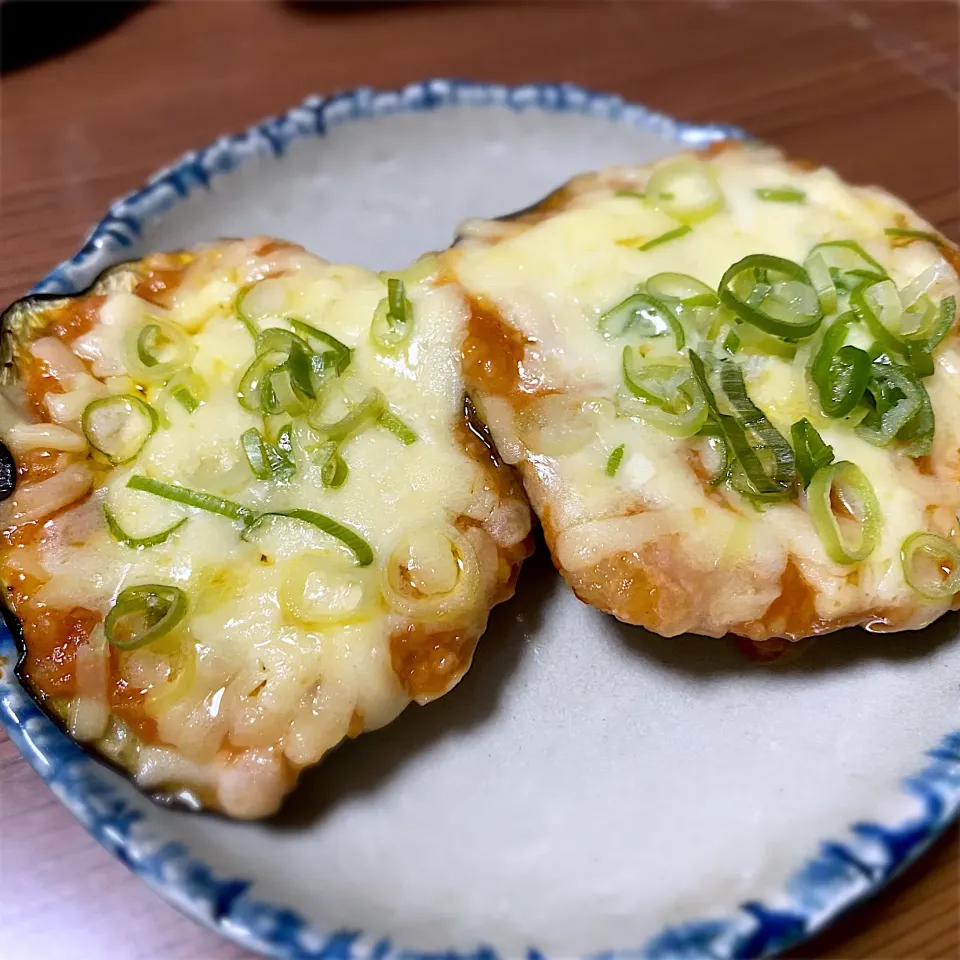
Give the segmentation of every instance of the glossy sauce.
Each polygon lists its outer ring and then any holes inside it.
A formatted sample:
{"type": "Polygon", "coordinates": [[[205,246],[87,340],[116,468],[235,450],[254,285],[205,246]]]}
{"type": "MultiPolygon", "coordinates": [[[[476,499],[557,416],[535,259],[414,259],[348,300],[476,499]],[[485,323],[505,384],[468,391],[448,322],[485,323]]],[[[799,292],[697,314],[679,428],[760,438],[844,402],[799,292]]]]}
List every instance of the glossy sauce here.
{"type": "Polygon", "coordinates": [[[413,699],[430,699],[445,693],[470,666],[477,640],[462,631],[437,631],[422,623],[411,623],[390,635],[389,644],[392,669],[405,692],[413,699]]]}
{"type": "Polygon", "coordinates": [[[468,387],[490,395],[512,398],[524,392],[523,364],[526,342],[523,336],[505,324],[496,308],[481,298],[470,298],[470,316],[467,333],[461,348],[461,361],[463,373],[468,387]]]}

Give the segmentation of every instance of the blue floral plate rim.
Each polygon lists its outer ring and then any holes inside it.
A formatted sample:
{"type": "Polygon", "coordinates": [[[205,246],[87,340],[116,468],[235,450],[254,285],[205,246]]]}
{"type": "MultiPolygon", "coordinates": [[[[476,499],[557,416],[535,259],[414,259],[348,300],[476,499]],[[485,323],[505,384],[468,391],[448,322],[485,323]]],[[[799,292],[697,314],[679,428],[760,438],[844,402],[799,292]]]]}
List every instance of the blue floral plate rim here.
{"type": "MultiPolygon", "coordinates": [[[[100,763],[71,741],[32,701],[13,675],[18,652],[10,632],[0,630],[0,719],[17,748],[57,796],[95,838],[161,896],[189,916],[244,947],[287,960],[499,960],[499,953],[482,943],[472,950],[417,951],[354,930],[324,931],[314,928],[294,911],[249,897],[250,879],[219,877],[179,842],[171,842],[152,829],[149,818],[128,803],[100,763]]],[[[517,86],[437,78],[386,91],[363,87],[327,96],[310,96],[292,109],[187,153],[152,176],[144,186],[113,203],[74,256],[56,267],[31,292],[68,294],[85,288],[103,268],[121,257],[140,235],[141,225],[257,156],[280,157],[294,140],[322,136],[339,124],[401,112],[456,107],[498,107],[517,111],[540,110],[592,115],[655,132],[686,146],[702,147],[723,139],[748,137],[733,125],[686,123],[614,95],[589,90],[570,83],[536,83],[517,86]]],[[[916,763],[919,771],[901,781],[899,820],[854,823],[843,839],[825,839],[776,895],[763,902],[747,901],[729,915],[690,920],[667,928],[638,947],[594,954],[592,960],[733,960],[771,956],[814,936],[842,913],[879,891],[890,879],[914,860],[943,832],[960,810],[960,730],[947,734],[916,763]]],[[[525,960],[544,960],[546,955],[531,945],[525,960]]]]}

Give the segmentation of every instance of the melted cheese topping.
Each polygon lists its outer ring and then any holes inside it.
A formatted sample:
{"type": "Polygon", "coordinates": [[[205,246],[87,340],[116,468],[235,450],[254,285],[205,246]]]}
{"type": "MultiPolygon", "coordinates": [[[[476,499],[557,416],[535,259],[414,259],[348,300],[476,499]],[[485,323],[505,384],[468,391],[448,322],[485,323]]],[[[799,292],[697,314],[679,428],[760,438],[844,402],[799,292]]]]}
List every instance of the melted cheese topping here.
{"type": "Polygon", "coordinates": [[[341,739],[390,722],[412,698],[424,703],[452,687],[466,669],[491,605],[511,594],[516,568],[527,551],[530,517],[520,491],[465,426],[458,346],[467,313],[456,287],[407,276],[406,292],[413,309],[413,334],[402,350],[382,351],[370,339],[371,318],[387,291],[383,278],[362,269],[329,264],[292,246],[259,239],[222,245],[133,267],[130,279],[104,296],[91,325],[68,343],[46,336],[21,349],[21,367],[40,364],[42,376],[11,397],[21,410],[26,399],[45,413],[60,452],[50,451],[51,438],[35,436],[29,454],[16,431],[37,430],[5,402],[0,433],[20,454],[21,479],[15,497],[5,508],[9,529],[2,573],[26,632],[28,679],[66,719],[72,732],[131,770],[143,787],[189,790],[197,801],[242,817],[270,813],[304,766],[315,762],[341,739]],[[301,416],[264,417],[238,403],[238,384],[254,358],[254,340],[233,309],[239,293],[253,283],[260,327],[288,327],[287,316],[307,321],[353,349],[350,366],[323,391],[323,422],[336,421],[376,389],[417,438],[409,445],[375,422],[346,438],[337,449],[350,471],[341,487],[324,487],[318,437],[301,416]],[[159,317],[189,335],[191,369],[204,386],[201,406],[190,413],[175,402],[161,403],[164,385],[131,378],[128,333],[159,317]],[[135,474],[228,498],[255,512],[304,509],[321,513],[353,529],[373,549],[374,563],[361,569],[341,543],[311,524],[280,518],[264,522],[244,539],[240,523],[126,486],[135,474]],[[162,583],[184,591],[190,614],[172,633],[133,651],[110,650],[100,624],[125,586],[162,583]],[[113,467],[87,449],[79,425],[89,401],[112,393],[136,394],[161,410],[161,424],[131,462],[113,467]],[[242,434],[254,427],[274,440],[281,425],[293,421],[295,474],[284,481],[255,478],[241,445],[242,434]],[[130,537],[150,537],[186,517],[186,523],[160,545],[134,550],[116,541],[103,519],[106,506],[130,537]],[[57,458],[51,478],[36,482],[36,457],[57,458]],[[47,651],[40,634],[58,622],[62,641],[47,651]]]}
{"type": "Polygon", "coordinates": [[[642,251],[639,246],[678,227],[676,220],[641,198],[651,168],[613,168],[568,184],[565,204],[515,223],[467,222],[459,244],[448,255],[450,267],[474,301],[476,315],[499,314],[506,339],[521,346],[510,378],[491,376],[492,366],[475,363],[468,373],[499,449],[507,461],[520,466],[531,501],[542,519],[557,564],[581,597],[622,618],[669,635],[688,630],[719,636],[731,630],[759,640],[778,635],[794,638],[860,621],[877,629],[923,626],[947,609],[950,601],[926,602],[905,583],[900,546],[913,531],[930,530],[950,537],[956,533],[960,347],[954,330],[937,352],[935,374],[925,381],[937,419],[935,448],[923,467],[892,447],[878,448],[861,439],[849,424],[824,417],[808,374],[811,346],[801,343],[793,360],[738,353],[750,397],[786,438],[793,422],[808,416],[839,459],[857,463],[874,487],[885,518],[880,544],[867,561],[851,567],[832,562],[814,528],[802,497],[758,510],[730,489],[706,484],[701,441],[677,440],[634,419],[618,415],[612,400],[623,383],[622,340],[607,340],[597,331],[598,319],[658,272],[678,272],[693,276],[715,290],[728,266],[751,253],[773,254],[802,264],[813,246],[825,240],[855,240],[887,270],[899,289],[932,266],[938,277],[929,294],[936,300],[959,291],[956,273],[935,244],[891,239],[885,227],[930,228],[900,202],[876,188],[851,188],[829,169],[800,169],[771,149],[731,147],[706,158],[722,193],[724,207],[683,235],[642,251]],[[587,409],[589,441],[562,451],[529,440],[531,409],[560,421],[555,430],[573,430],[556,405],[557,393],[575,403],[579,422],[587,409]],[[756,191],[765,188],[797,188],[806,196],[803,203],[765,202],[756,191]],[[612,478],[604,473],[608,456],[623,444],[623,464],[612,478]]]}

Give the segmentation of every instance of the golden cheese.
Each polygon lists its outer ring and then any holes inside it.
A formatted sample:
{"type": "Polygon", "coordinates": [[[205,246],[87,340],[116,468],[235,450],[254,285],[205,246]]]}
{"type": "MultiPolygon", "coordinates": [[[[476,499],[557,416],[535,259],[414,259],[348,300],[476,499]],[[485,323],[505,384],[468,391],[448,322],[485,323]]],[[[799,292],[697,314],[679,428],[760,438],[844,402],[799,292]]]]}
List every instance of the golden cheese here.
{"type": "Polygon", "coordinates": [[[74,733],[132,772],[139,786],[170,792],[243,818],[273,811],[298,774],[344,738],[390,722],[413,699],[423,703],[449,690],[466,670],[491,606],[511,594],[518,565],[528,551],[529,514],[519,487],[466,426],[458,347],[467,313],[456,287],[438,284],[428,265],[403,276],[412,315],[409,341],[386,350],[371,338],[371,320],[387,293],[386,279],[366,270],[328,263],[290,245],[255,237],[134,263],[95,300],[40,305],[39,326],[92,305],[93,318],[72,338],[35,337],[16,343],[20,381],[6,389],[0,435],[17,452],[21,474],[16,494],[4,507],[7,532],[0,571],[26,636],[25,678],[74,733]],[[317,401],[297,394],[293,408],[269,417],[238,402],[244,374],[255,361],[255,341],[238,313],[237,303],[259,331],[291,330],[291,317],[308,323],[350,348],[350,364],[337,376],[315,377],[317,401]],[[112,648],[104,621],[123,590],[139,584],[179,589],[190,607],[174,630],[133,650],[112,648]],[[369,546],[373,559],[364,567],[342,542],[311,523],[277,517],[252,526],[127,485],[136,476],[228,499],[253,515],[303,509],[342,523],[369,546]],[[156,410],[157,428],[129,462],[113,464],[86,445],[120,441],[141,422],[127,408],[117,436],[83,418],[92,401],[112,395],[132,397],[156,410]],[[339,486],[324,485],[328,428],[372,398],[404,425],[407,442],[374,416],[332,444],[350,472],[339,486]],[[286,424],[292,427],[292,475],[256,476],[241,439],[253,429],[276,446],[286,424]],[[164,364],[171,348],[162,338],[152,354],[149,324],[165,324],[185,352],[168,376],[156,377],[137,351],[138,336],[146,336],[147,361],[164,364]],[[163,543],[139,549],[120,543],[106,522],[105,511],[130,538],[149,538],[185,520],[163,543]],[[192,392],[195,410],[170,396],[177,382],[192,392]]]}
{"type": "MultiPolygon", "coordinates": [[[[917,530],[955,537],[958,496],[958,348],[955,328],[936,352],[934,375],[924,380],[937,420],[932,455],[912,460],[896,445],[873,447],[847,422],[824,416],[808,370],[817,335],[777,354],[747,347],[735,354],[750,397],[785,438],[796,421],[808,417],[839,459],[859,465],[876,491],[884,521],[879,545],[864,562],[852,565],[832,561],[815,529],[802,491],[788,501],[757,507],[726,485],[712,486],[705,480],[704,443],[699,438],[677,439],[619,411],[616,399],[624,384],[623,339],[605,338],[597,328],[601,317],[660,272],[686,273],[716,291],[727,267],[752,253],[770,254],[803,264],[814,246],[827,240],[853,240],[878,261],[901,290],[922,275],[934,301],[957,295],[960,285],[946,245],[885,234],[887,228],[931,229],[906,206],[879,189],[851,187],[832,171],[796,166],[768,147],[732,146],[698,159],[720,190],[720,209],[686,224],[643,193],[660,166],[612,168],[576,179],[564,189],[565,202],[524,216],[523,223],[468,221],[446,263],[473,301],[475,316],[498,315],[502,341],[519,344],[512,381],[475,362],[467,377],[504,459],[520,468],[528,494],[544,525],[557,566],[582,598],[619,617],[670,635],[688,630],[718,636],[733,630],[760,641],[776,635],[796,638],[859,622],[877,630],[924,626],[950,607],[952,599],[924,599],[906,582],[900,554],[904,539],[917,530]],[[765,189],[798,191],[801,202],[773,202],[760,196],[765,189]],[[612,478],[604,469],[612,452],[622,446],[623,460],[612,478]],[[586,430],[587,440],[556,440],[586,430]]],[[[687,322],[688,346],[703,347],[703,332],[687,322]]],[[[854,329],[849,342],[867,346],[874,339],[865,329],[854,329]]]]}

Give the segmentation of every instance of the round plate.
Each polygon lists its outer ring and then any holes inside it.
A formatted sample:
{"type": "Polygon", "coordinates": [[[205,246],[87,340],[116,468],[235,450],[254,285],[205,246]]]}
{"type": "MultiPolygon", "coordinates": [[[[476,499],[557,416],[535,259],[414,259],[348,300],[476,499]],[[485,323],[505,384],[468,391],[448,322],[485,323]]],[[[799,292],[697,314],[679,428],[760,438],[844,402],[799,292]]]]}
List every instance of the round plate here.
{"type": "MultiPolygon", "coordinates": [[[[4,634],[0,706],[8,732],[32,765],[93,834],[169,901],[239,943],[284,958],[566,958],[611,950],[613,957],[724,958],[767,956],[809,936],[847,907],[873,892],[939,834],[960,806],[960,652],[953,615],[921,633],[875,636],[857,632],[826,637],[796,662],[767,668],[747,661],[727,642],[690,637],[666,640],[626,626],[579,603],[555,575],[542,548],[522,572],[516,599],[496,609],[469,675],[453,693],[427,708],[411,707],[394,725],[345,746],[308,774],[277,820],[259,825],[158,808],[74,745],[39,712],[13,678],[14,642],[4,634]]],[[[333,259],[390,269],[448,243],[462,217],[501,214],[526,206],[577,172],[616,162],[638,162],[741,133],[728,127],[685,125],[615,98],[560,84],[516,88],[431,80],[396,92],[355,91],[328,99],[312,98],[288,113],[188,155],[112,208],[77,256],[52,272],[38,290],[78,291],[112,262],[223,235],[277,234],[333,259]]]]}

